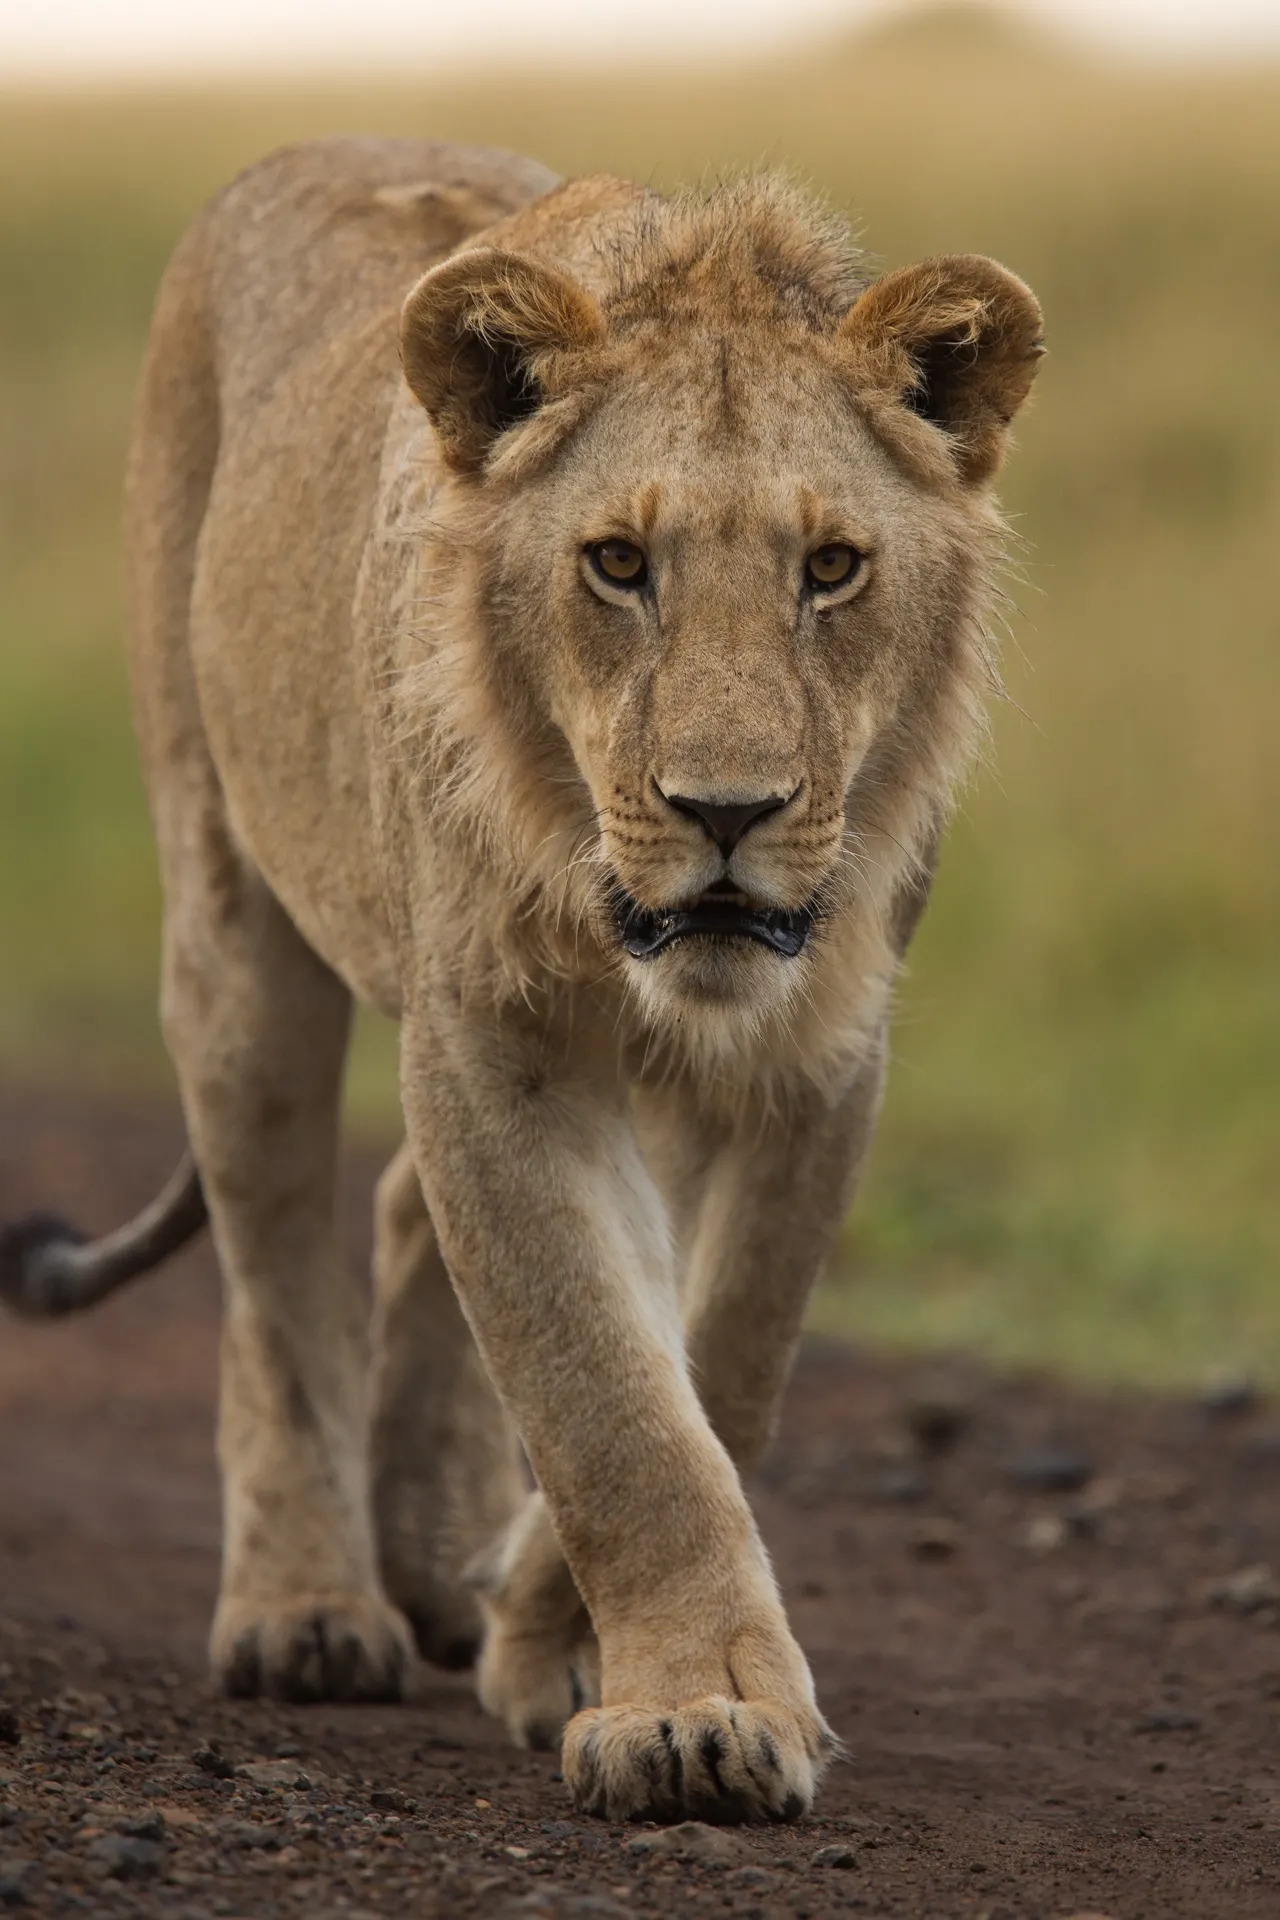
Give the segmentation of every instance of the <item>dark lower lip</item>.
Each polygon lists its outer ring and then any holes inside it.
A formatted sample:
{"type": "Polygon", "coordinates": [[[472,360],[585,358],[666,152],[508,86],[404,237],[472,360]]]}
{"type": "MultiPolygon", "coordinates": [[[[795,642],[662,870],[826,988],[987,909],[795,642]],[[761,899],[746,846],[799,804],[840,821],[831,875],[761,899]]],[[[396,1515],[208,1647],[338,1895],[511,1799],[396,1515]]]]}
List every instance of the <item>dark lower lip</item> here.
{"type": "Polygon", "coordinates": [[[732,902],[705,897],[688,905],[661,910],[646,909],[620,889],[613,896],[613,915],[622,943],[632,958],[653,959],[679,940],[697,937],[724,941],[744,939],[760,944],[784,959],[795,959],[807,944],[815,918],[812,909],[747,908],[732,902]]]}

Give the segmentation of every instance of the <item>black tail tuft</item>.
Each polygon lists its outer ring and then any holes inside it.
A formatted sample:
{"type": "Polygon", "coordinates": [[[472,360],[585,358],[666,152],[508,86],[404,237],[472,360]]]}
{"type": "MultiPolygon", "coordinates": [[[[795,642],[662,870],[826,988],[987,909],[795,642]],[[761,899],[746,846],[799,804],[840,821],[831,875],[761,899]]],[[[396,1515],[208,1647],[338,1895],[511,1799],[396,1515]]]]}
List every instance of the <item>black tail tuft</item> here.
{"type": "Polygon", "coordinates": [[[74,1309],[79,1303],[73,1266],[68,1262],[68,1254],[85,1244],[85,1236],[61,1218],[47,1213],[32,1213],[0,1227],[0,1298],[18,1313],[31,1317],[52,1317],[74,1309]]]}
{"type": "Polygon", "coordinates": [[[188,1153],[158,1197],[123,1228],[92,1242],[59,1217],[35,1212],[0,1228],[0,1301],[27,1317],[53,1317],[89,1307],[132,1279],[158,1265],[194,1236],[207,1222],[207,1211],[197,1169],[188,1153]]]}

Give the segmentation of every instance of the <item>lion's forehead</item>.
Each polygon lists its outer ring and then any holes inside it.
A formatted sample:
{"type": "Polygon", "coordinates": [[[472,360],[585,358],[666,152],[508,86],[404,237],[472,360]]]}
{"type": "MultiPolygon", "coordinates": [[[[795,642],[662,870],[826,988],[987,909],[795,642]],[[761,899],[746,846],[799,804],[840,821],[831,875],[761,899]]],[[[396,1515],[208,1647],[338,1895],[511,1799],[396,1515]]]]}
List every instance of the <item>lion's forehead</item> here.
{"type": "Polygon", "coordinates": [[[719,344],[710,340],[672,350],[667,360],[617,380],[582,433],[579,447],[559,472],[562,487],[596,517],[613,515],[647,537],[696,531],[727,539],[761,540],[828,534],[831,515],[872,522],[890,512],[901,516],[913,492],[878,443],[854,402],[825,367],[791,363],[753,365],[751,378],[731,373],[727,387],[721,378],[719,344]]]}

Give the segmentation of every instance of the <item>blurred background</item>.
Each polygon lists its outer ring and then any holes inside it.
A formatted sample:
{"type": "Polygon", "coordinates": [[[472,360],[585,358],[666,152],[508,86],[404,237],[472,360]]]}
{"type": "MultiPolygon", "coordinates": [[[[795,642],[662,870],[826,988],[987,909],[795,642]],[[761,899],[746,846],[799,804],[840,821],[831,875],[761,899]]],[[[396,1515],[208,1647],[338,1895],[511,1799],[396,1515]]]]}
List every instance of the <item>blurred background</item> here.
{"type": "MultiPolygon", "coordinates": [[[[785,165],[846,210],[886,268],[940,250],[990,251],[1026,277],[1043,299],[1051,348],[1004,484],[1016,538],[1005,655],[1010,696],[956,826],[902,994],[892,1086],[873,1166],[815,1316],[819,1326],[889,1343],[977,1349],[997,1360],[1140,1384],[1195,1382],[1216,1364],[1280,1383],[1280,878],[1276,854],[1280,803],[1280,10],[1269,0],[1063,0],[1006,12],[971,6],[859,7],[854,0],[640,0],[615,17],[595,1],[233,0],[183,19],[167,0],[53,0],[25,9],[0,11],[0,1073],[12,1086],[89,1086],[127,1102],[172,1090],[154,1014],[159,896],[124,684],[118,516],[123,447],[150,304],[167,254],[197,205],[240,167],[279,143],[337,130],[423,134],[521,149],[568,173],[606,168],[663,186],[752,165],[785,165]]],[[[353,1124],[390,1137],[396,1125],[393,1036],[365,1023],[352,1065],[353,1124]]]]}

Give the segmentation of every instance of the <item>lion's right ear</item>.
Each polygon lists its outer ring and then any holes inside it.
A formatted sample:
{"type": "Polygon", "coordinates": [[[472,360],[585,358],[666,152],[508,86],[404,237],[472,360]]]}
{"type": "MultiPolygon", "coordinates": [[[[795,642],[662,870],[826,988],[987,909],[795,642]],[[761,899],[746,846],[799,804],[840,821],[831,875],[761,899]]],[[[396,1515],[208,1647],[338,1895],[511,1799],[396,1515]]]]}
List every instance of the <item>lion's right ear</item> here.
{"type": "Polygon", "coordinates": [[[537,410],[562,385],[571,359],[603,341],[606,322],[594,298],[565,274],[528,256],[479,247],[454,256],[428,272],[407,297],[401,315],[400,344],[406,381],[433,421],[446,461],[459,472],[480,469],[497,437],[537,410]]]}

